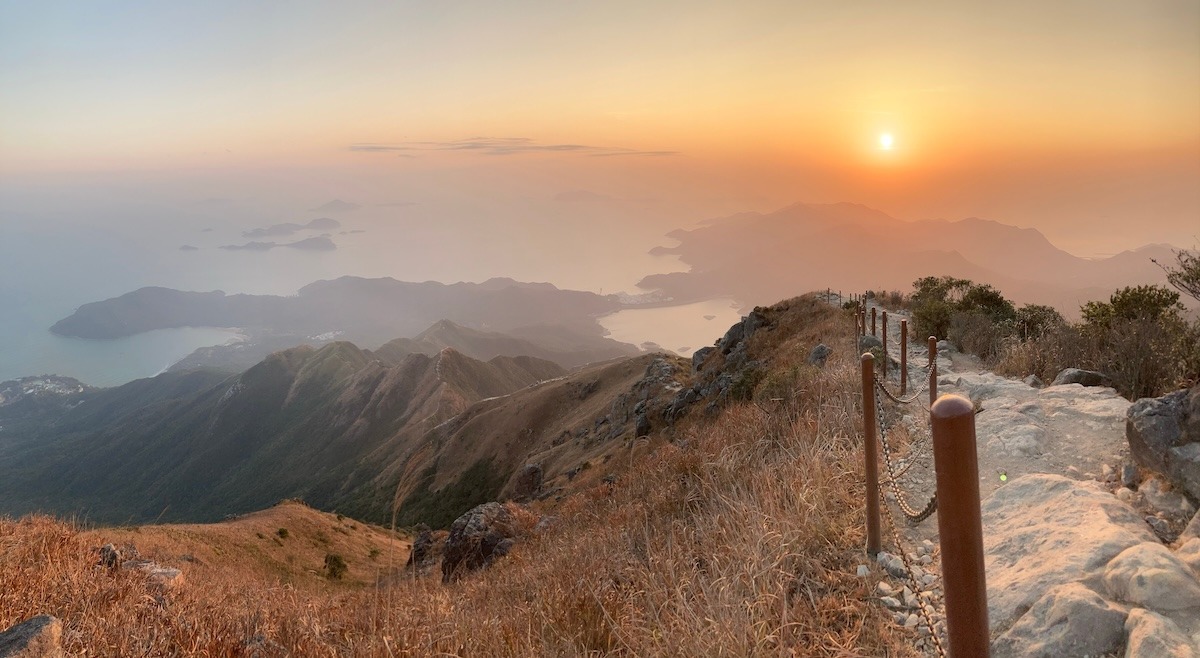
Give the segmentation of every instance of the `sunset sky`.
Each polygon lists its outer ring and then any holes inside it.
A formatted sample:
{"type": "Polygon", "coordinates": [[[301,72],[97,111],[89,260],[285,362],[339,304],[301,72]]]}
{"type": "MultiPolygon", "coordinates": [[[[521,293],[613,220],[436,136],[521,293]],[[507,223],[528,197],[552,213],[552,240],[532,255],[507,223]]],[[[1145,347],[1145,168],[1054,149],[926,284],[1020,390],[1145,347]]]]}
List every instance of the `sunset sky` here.
{"type": "Polygon", "coordinates": [[[977,216],[1040,229],[1061,247],[1085,257],[1162,241],[1189,247],[1200,239],[1200,4],[1194,0],[966,3],[824,2],[257,2],[0,2],[0,172],[10,194],[110,181],[172,190],[182,201],[243,194],[257,184],[279,197],[294,189],[304,208],[336,196],[372,205],[408,201],[427,191],[550,196],[581,190],[618,199],[652,199],[696,220],[743,210],[770,210],[795,201],[862,203],[909,220],[977,216]]]}

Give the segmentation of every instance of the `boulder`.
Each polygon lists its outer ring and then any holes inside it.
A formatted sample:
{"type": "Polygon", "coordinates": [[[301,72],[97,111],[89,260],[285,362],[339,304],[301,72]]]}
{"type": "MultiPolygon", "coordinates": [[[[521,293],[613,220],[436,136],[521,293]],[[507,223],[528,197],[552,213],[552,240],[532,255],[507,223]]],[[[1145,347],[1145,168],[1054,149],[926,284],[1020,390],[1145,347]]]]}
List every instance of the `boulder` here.
{"type": "MultiPolygon", "coordinates": [[[[1131,546],[1157,540],[1135,510],[1112,495],[1098,483],[1072,480],[1058,475],[1036,474],[1015,478],[982,503],[985,558],[987,576],[989,620],[993,632],[1002,634],[1014,627],[1043,596],[1060,586],[1102,576],[1105,567],[1112,559],[1131,546]]],[[[1036,626],[1036,618],[1028,623],[1036,626]]]]}
{"type": "Polygon", "coordinates": [[[712,352],[714,352],[716,348],[710,346],[701,348],[695,351],[692,356],[692,368],[694,372],[699,372],[704,362],[712,352]]]}
{"type": "Polygon", "coordinates": [[[1162,544],[1155,542],[1146,542],[1129,547],[1109,563],[1105,569],[1103,579],[1106,590],[1116,601],[1132,604],[1161,612],[1200,608],[1200,583],[1187,565],[1162,544]]]}
{"type": "Polygon", "coordinates": [[[1029,375],[1022,380],[1022,382],[1031,387],[1040,389],[1045,387],[1044,382],[1036,375],[1029,375]]]}
{"type": "Polygon", "coordinates": [[[1124,658],[1198,658],[1187,634],[1173,621],[1154,612],[1141,609],[1133,609],[1125,621],[1126,643],[1124,658]]]}
{"type": "Polygon", "coordinates": [[[490,502],[476,506],[461,516],[452,524],[446,540],[442,565],[443,583],[456,580],[469,572],[486,567],[510,551],[517,535],[515,520],[508,508],[498,502],[490,502]]]}
{"type": "Polygon", "coordinates": [[[1099,386],[1105,386],[1109,385],[1110,381],[1106,375],[1095,371],[1091,371],[1074,368],[1066,368],[1059,372],[1053,381],[1051,385],[1079,384],[1086,387],[1099,386]]]}
{"type": "Polygon", "coordinates": [[[882,343],[880,339],[874,336],[867,334],[869,335],[860,336],[858,344],[860,352],[867,352],[873,349],[882,349],[882,343]]]}
{"type": "Polygon", "coordinates": [[[1155,510],[1175,519],[1182,521],[1191,519],[1197,510],[1185,496],[1157,478],[1151,477],[1140,484],[1139,490],[1143,495],[1145,501],[1155,510]]]}
{"type": "Polygon", "coordinates": [[[1195,499],[1200,499],[1200,386],[1187,390],[1176,391],[1158,398],[1142,398],[1131,405],[1126,414],[1126,436],[1132,456],[1142,466],[1166,475],[1172,483],[1195,499]]]}
{"type": "Polygon", "coordinates": [[[824,367],[828,356],[833,353],[833,349],[822,343],[820,343],[813,348],[808,358],[808,363],[814,365],[821,367],[824,367]]]}
{"type": "Polygon", "coordinates": [[[509,488],[509,496],[513,499],[522,501],[531,499],[537,495],[542,487],[544,475],[542,466],[538,464],[526,464],[514,475],[509,488]]]}
{"type": "Polygon", "coordinates": [[[11,627],[0,633],[0,658],[58,658],[64,655],[61,645],[62,625],[58,618],[48,615],[39,615],[11,627]]]}
{"type": "Polygon", "coordinates": [[[1074,582],[1056,587],[1044,595],[1007,631],[993,642],[991,655],[995,658],[1057,658],[1063,656],[1104,655],[1113,652],[1121,646],[1126,612],[1080,583],[1074,582]]]}

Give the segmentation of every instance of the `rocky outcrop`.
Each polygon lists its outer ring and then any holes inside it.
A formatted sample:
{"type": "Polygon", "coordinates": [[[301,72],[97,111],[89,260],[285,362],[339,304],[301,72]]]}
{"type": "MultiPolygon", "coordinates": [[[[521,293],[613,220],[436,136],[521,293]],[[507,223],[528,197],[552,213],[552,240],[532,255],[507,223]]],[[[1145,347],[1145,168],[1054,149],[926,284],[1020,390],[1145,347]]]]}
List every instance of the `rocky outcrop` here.
{"type": "Polygon", "coordinates": [[[410,555],[406,563],[406,569],[413,570],[419,573],[424,573],[431,570],[443,556],[445,544],[448,532],[444,530],[433,531],[426,525],[420,524],[417,529],[417,535],[412,544],[410,555]]]}
{"type": "Polygon", "coordinates": [[[59,658],[64,655],[61,645],[62,625],[58,619],[49,615],[39,615],[18,624],[0,633],[0,658],[59,658]]]}
{"type": "Polygon", "coordinates": [[[111,570],[121,569],[138,571],[144,574],[152,588],[161,594],[170,592],[184,585],[185,578],[181,570],[171,567],[166,567],[149,560],[141,558],[136,548],[131,543],[118,547],[111,543],[98,548],[99,556],[98,565],[111,570]]]}
{"type": "Polygon", "coordinates": [[[824,367],[827,359],[833,352],[833,349],[822,343],[820,343],[813,348],[808,358],[808,363],[812,365],[816,365],[820,367],[824,367]]]}
{"type": "Polygon", "coordinates": [[[472,571],[486,567],[509,552],[516,541],[518,534],[514,517],[507,507],[497,502],[490,502],[476,506],[455,520],[446,539],[442,566],[443,582],[452,582],[472,571]]]}
{"type": "Polygon", "coordinates": [[[1126,420],[1126,436],[1132,456],[1143,466],[1163,474],[1174,484],[1196,500],[1200,500],[1200,385],[1189,390],[1180,390],[1158,398],[1144,398],[1137,401],[1128,409],[1126,420]]]}
{"type": "Polygon", "coordinates": [[[1012,481],[982,503],[989,614],[994,657],[1108,655],[1125,648],[1125,656],[1194,656],[1198,648],[1192,638],[1200,629],[1200,584],[1195,567],[1200,565],[1200,539],[1192,539],[1175,552],[1162,544],[1135,510],[1095,482],[1074,480],[1049,474],[1025,476],[1012,481]],[[1166,646],[1158,640],[1170,638],[1166,646]]]}
{"type": "Polygon", "coordinates": [[[1112,383],[1107,376],[1102,373],[1074,368],[1066,368],[1058,373],[1052,383],[1052,385],[1074,384],[1079,384],[1086,387],[1097,386],[1108,386],[1112,383]]]}

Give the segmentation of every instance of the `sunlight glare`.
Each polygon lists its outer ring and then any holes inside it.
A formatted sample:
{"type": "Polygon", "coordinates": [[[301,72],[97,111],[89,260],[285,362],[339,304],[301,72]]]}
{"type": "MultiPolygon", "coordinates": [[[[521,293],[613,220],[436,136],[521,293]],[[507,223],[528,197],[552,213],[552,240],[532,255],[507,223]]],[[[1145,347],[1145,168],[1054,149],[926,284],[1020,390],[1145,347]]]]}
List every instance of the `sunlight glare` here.
{"type": "Polygon", "coordinates": [[[893,136],[889,133],[882,133],[879,138],[879,142],[881,150],[891,150],[893,147],[893,136]]]}

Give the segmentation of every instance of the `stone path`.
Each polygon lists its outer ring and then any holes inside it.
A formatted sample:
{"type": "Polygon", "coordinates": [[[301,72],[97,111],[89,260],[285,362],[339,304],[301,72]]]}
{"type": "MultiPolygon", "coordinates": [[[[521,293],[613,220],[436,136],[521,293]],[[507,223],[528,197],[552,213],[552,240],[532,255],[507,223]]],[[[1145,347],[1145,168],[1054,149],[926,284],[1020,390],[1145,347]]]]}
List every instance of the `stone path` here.
{"type": "MultiPolygon", "coordinates": [[[[1071,384],[1039,388],[983,370],[975,357],[942,350],[938,359],[938,394],[954,393],[971,400],[977,409],[976,427],[993,656],[1108,656],[1125,646],[1125,657],[1200,656],[1200,539],[1185,534],[1174,550],[1162,541],[1173,540],[1193,511],[1187,501],[1156,481],[1142,482],[1137,493],[1122,486],[1121,478],[1141,479],[1129,466],[1124,417],[1131,403],[1109,388],[1071,384]]],[[[881,603],[892,609],[898,624],[916,628],[914,640],[927,655],[936,655],[914,606],[919,598],[929,602],[938,626],[944,618],[938,550],[937,514],[914,527],[906,524],[893,504],[907,555],[927,593],[903,591],[909,582],[897,556],[881,553],[877,588],[881,603]]],[[[912,431],[914,451],[909,467],[903,450],[895,457],[897,469],[909,469],[899,479],[911,507],[919,509],[936,488],[928,437],[928,399],[903,407],[885,401],[888,424],[912,431]]],[[[923,343],[909,345],[910,392],[918,386],[928,354],[923,343]]],[[[900,313],[889,313],[889,349],[898,359],[900,313]]],[[[888,387],[898,392],[898,376],[893,371],[888,387]]],[[[893,544],[885,529],[885,547],[893,544]]]]}

